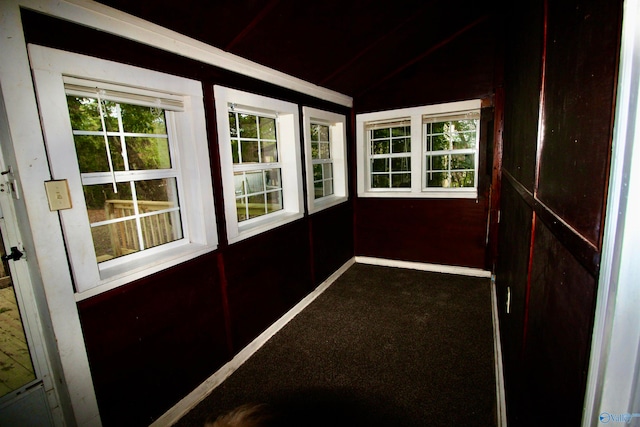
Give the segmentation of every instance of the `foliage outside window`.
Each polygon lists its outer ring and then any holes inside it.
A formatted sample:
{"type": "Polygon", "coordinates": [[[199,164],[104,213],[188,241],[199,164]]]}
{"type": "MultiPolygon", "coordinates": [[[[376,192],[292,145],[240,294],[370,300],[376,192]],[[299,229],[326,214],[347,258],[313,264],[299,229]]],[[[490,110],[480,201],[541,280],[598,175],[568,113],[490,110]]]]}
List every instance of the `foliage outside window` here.
{"type": "Polygon", "coordinates": [[[370,184],[371,188],[411,188],[411,128],[409,124],[401,124],[380,125],[374,126],[369,130],[371,173],[370,178],[371,180],[370,184]]]}
{"type": "Polygon", "coordinates": [[[339,204],[347,200],[346,132],[346,116],[305,106],[303,112],[305,147],[305,157],[307,165],[307,182],[308,190],[307,201],[310,214],[311,213],[339,204]]]}
{"type": "Polygon", "coordinates": [[[102,262],[181,239],[183,235],[178,197],[178,174],[172,167],[172,155],[167,128],[167,112],[161,108],[137,105],[75,95],[67,95],[67,102],[87,211],[97,261],[102,262]]]}
{"type": "Polygon", "coordinates": [[[232,107],[229,113],[229,124],[231,149],[233,160],[237,216],[239,222],[245,221],[283,209],[282,196],[281,168],[279,161],[276,124],[276,119],[272,117],[263,117],[258,115],[238,112],[232,107]]]}
{"type": "Polygon", "coordinates": [[[451,117],[424,117],[425,153],[425,188],[449,188],[476,187],[476,163],[478,139],[479,117],[479,111],[473,111],[451,117]]]}
{"type": "Polygon", "coordinates": [[[219,86],[214,86],[224,201],[225,205],[228,239],[230,244],[299,218],[303,215],[301,171],[301,161],[299,153],[299,133],[300,129],[298,107],[294,104],[219,86]]]}
{"type": "Polygon", "coordinates": [[[471,100],[411,108],[362,114],[356,115],[357,157],[358,164],[357,183],[359,196],[366,197],[440,197],[477,198],[477,186],[480,114],[481,100],[471,100]]]}
{"type": "Polygon", "coordinates": [[[313,170],[314,198],[317,199],[334,194],[333,185],[333,168],[331,154],[330,129],[328,125],[316,123],[311,123],[310,128],[311,143],[313,170]]]}

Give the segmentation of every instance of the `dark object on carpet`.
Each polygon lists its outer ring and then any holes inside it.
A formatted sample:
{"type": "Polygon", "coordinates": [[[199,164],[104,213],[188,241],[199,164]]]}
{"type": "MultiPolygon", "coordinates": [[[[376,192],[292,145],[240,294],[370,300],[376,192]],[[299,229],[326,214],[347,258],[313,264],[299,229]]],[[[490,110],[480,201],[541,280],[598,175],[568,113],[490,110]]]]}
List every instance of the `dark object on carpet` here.
{"type": "Polygon", "coordinates": [[[490,280],[486,279],[359,264],[355,264],[311,304],[291,321],[205,399],[177,423],[178,427],[203,426],[206,419],[218,416],[246,403],[264,403],[277,410],[286,426],[496,426],[496,396],[490,280]]]}

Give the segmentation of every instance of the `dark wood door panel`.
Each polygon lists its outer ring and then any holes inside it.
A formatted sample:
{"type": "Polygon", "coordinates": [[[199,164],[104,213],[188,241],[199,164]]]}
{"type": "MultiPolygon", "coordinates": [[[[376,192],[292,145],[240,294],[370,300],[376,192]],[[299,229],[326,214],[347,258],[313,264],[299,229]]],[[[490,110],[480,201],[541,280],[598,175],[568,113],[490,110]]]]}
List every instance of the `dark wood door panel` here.
{"type": "Polygon", "coordinates": [[[606,195],[617,68],[617,57],[621,8],[620,2],[605,2],[592,0],[579,2],[549,2],[544,99],[543,103],[544,125],[543,143],[540,155],[539,177],[537,197],[546,205],[590,242],[599,247],[606,195]]]}

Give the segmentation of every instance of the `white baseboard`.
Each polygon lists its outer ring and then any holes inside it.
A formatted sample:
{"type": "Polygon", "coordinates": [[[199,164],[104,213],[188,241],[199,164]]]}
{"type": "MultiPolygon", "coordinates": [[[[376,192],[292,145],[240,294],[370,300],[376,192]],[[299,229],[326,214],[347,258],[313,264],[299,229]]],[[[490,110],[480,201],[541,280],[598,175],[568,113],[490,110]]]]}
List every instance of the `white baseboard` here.
{"type": "Polygon", "coordinates": [[[492,275],[491,286],[492,315],[494,338],[494,355],[495,365],[496,387],[496,399],[497,403],[496,412],[497,420],[496,427],[507,427],[507,421],[504,378],[500,334],[497,299],[497,294],[495,280],[495,276],[492,275]]]}
{"type": "Polygon", "coordinates": [[[443,265],[405,261],[360,256],[356,256],[355,259],[357,263],[402,268],[441,273],[478,277],[490,278],[492,272],[475,268],[443,265]]]}
{"type": "Polygon", "coordinates": [[[173,425],[202,401],[217,387],[244,363],[274,335],[335,282],[345,271],[356,262],[353,257],[342,266],[313,291],[275,322],[260,335],[245,347],[230,361],[224,365],[210,377],[150,425],[150,427],[163,427],[173,425]]]}

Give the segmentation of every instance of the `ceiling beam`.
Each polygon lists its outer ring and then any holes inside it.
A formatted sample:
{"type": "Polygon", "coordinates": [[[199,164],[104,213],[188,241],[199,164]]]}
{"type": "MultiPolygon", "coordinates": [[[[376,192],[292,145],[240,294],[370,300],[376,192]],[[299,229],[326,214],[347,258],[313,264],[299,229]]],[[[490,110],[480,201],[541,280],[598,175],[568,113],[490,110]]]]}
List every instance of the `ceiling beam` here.
{"type": "Polygon", "coordinates": [[[354,97],[360,97],[376,88],[386,81],[394,77],[403,71],[417,63],[453,41],[475,27],[490,18],[490,15],[484,15],[453,34],[447,38],[434,45],[426,51],[410,60],[367,87],[355,94],[354,97]]]}

